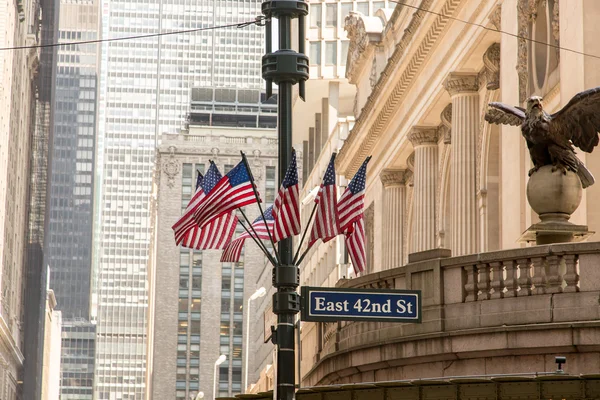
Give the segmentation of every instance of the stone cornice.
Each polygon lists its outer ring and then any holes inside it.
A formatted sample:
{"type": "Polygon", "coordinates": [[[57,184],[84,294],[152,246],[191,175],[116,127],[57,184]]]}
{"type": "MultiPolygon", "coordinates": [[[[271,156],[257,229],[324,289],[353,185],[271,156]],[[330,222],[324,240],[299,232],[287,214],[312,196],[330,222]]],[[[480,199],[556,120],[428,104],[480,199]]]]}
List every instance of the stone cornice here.
{"type": "Polygon", "coordinates": [[[379,176],[384,188],[387,188],[401,186],[405,183],[406,170],[402,169],[386,169],[381,172],[379,176]]]}
{"type": "Polygon", "coordinates": [[[437,127],[413,127],[408,135],[408,140],[412,143],[414,147],[425,145],[436,145],[438,140],[438,131],[437,127]]]}
{"type": "Polygon", "coordinates": [[[454,96],[463,93],[468,93],[477,92],[479,88],[479,83],[478,74],[470,73],[451,72],[446,79],[444,83],[445,89],[449,92],[450,96],[454,96]]]}
{"type": "MultiPolygon", "coordinates": [[[[447,0],[419,45],[415,45],[415,49],[410,60],[404,60],[406,65],[403,70],[395,71],[409,46],[416,32],[427,14],[426,12],[419,10],[412,14],[412,19],[404,30],[404,35],[397,45],[380,76],[345,143],[336,159],[336,165],[341,174],[350,175],[357,171],[365,157],[370,154],[377,141],[390,121],[397,107],[411,86],[415,81],[415,77],[421,69],[434,45],[442,34],[460,4],[460,0],[447,0]],[[367,132],[361,132],[368,116],[373,112],[375,107],[384,104],[367,132]],[[382,93],[389,88],[393,84],[389,97],[382,99],[382,93]],[[392,81],[399,76],[396,82],[392,81]]],[[[430,9],[433,0],[422,0],[418,7],[425,9],[430,9]]],[[[390,22],[399,14],[395,11],[390,22]]]]}

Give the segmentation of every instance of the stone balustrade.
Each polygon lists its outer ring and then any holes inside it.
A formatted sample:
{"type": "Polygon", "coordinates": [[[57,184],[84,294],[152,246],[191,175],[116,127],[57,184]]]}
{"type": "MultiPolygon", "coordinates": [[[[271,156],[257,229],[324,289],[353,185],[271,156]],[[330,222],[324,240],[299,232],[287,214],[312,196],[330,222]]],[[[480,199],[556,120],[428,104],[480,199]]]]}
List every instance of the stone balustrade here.
{"type": "Polygon", "coordinates": [[[516,363],[520,372],[542,372],[553,366],[550,362],[557,353],[568,356],[570,373],[591,373],[600,369],[600,246],[600,242],[590,242],[539,246],[447,258],[449,252],[441,250],[412,254],[408,265],[338,282],[337,287],[353,288],[417,289],[422,291],[422,324],[344,321],[321,324],[321,329],[303,329],[303,384],[308,385],[360,382],[402,378],[462,375],[475,375],[482,372],[493,373],[515,372],[515,368],[506,369],[506,363],[516,363]]]}
{"type": "MultiPolygon", "coordinates": [[[[585,245],[578,246],[566,245],[542,246],[538,247],[488,253],[479,255],[460,257],[442,261],[442,265],[446,268],[460,268],[464,271],[463,278],[463,298],[464,302],[545,294],[578,292],[580,276],[578,268],[580,254],[586,254],[585,245]]],[[[587,244],[595,248],[595,242],[587,244]]]]}

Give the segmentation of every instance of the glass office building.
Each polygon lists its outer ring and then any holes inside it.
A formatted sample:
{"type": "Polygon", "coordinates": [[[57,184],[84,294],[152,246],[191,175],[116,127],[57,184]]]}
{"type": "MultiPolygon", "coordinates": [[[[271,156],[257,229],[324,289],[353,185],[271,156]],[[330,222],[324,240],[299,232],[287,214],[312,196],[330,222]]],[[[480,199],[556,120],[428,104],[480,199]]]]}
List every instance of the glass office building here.
{"type": "Polygon", "coordinates": [[[191,87],[211,88],[214,96],[206,101],[217,104],[219,88],[261,89],[260,62],[263,52],[263,28],[254,26],[199,31],[194,33],[177,33],[178,31],[213,27],[254,20],[260,13],[260,1],[237,2],[221,0],[106,0],[103,4],[103,37],[107,39],[162,33],[162,36],[110,42],[103,46],[102,94],[102,118],[99,135],[102,142],[102,183],[101,189],[97,267],[98,275],[98,324],[97,328],[96,399],[143,399],[145,390],[148,293],[147,289],[149,244],[151,239],[150,206],[155,149],[160,135],[164,133],[177,133],[185,123],[189,111],[191,87]]]}
{"type": "MultiPolygon", "coordinates": [[[[50,163],[50,196],[46,259],[51,271],[49,286],[54,290],[57,301],[57,309],[62,312],[63,323],[61,357],[61,400],[92,400],[93,390],[95,340],[95,325],[90,322],[90,300],[92,288],[92,260],[94,193],[94,171],[96,146],[99,63],[99,44],[90,43],[59,46],[56,51],[56,69],[54,79],[53,130],[50,163]]],[[[99,8],[97,0],[62,0],[55,6],[58,13],[58,42],[64,44],[97,40],[99,36],[99,8]]]]}

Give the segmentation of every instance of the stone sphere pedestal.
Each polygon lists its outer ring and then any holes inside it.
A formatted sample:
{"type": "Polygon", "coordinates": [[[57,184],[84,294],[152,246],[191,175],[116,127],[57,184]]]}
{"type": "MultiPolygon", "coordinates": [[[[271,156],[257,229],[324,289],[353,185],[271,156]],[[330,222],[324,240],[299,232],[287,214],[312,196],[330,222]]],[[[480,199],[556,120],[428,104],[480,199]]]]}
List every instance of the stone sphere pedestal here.
{"type": "Polygon", "coordinates": [[[531,242],[535,241],[537,245],[581,241],[593,234],[586,225],[576,225],[569,222],[570,217],[580,204],[583,192],[581,182],[576,173],[569,171],[565,174],[560,170],[552,171],[552,165],[542,167],[532,174],[527,184],[527,198],[531,207],[539,216],[541,222],[532,225],[524,232],[519,241],[524,242],[531,242]]]}

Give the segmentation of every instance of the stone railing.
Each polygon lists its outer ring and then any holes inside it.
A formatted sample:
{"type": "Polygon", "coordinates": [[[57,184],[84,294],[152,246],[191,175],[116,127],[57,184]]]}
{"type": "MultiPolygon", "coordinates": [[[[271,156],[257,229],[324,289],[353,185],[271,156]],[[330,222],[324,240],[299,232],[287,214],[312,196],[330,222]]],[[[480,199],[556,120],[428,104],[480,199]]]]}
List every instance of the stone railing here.
{"type": "MultiPolygon", "coordinates": [[[[488,253],[445,260],[441,264],[446,268],[460,268],[463,272],[463,302],[557,293],[578,292],[580,276],[578,270],[580,253],[585,254],[585,244],[576,246],[564,245],[544,246],[488,253]]],[[[591,247],[597,247],[590,243],[591,247]]]]}
{"type": "MultiPolygon", "coordinates": [[[[575,373],[591,373],[594,367],[585,357],[600,357],[600,271],[600,242],[584,243],[556,244],[477,254],[450,258],[446,249],[411,255],[411,262],[401,267],[382,271],[349,280],[340,280],[336,286],[346,288],[418,289],[422,294],[422,322],[418,324],[381,322],[356,322],[344,321],[323,324],[322,329],[306,330],[321,338],[302,337],[309,343],[322,343],[310,355],[310,348],[303,351],[303,357],[316,360],[311,369],[303,371],[305,385],[354,382],[366,379],[360,371],[379,370],[381,374],[395,373],[404,365],[410,366],[410,373],[438,376],[453,374],[453,370],[439,360],[461,360],[459,370],[472,375],[482,368],[482,360],[497,367],[485,367],[490,371],[502,371],[503,358],[523,354],[538,354],[543,358],[562,351],[575,361],[569,364],[575,373]]],[[[536,372],[539,364],[527,364],[530,360],[520,365],[523,372],[536,372]]]]}
{"type": "Polygon", "coordinates": [[[203,143],[207,142],[207,138],[206,136],[190,135],[185,135],[183,137],[185,141],[189,141],[194,142],[203,143]]]}
{"type": "Polygon", "coordinates": [[[245,144],[247,141],[245,137],[233,137],[221,136],[220,139],[221,142],[227,144],[245,144]]]}

